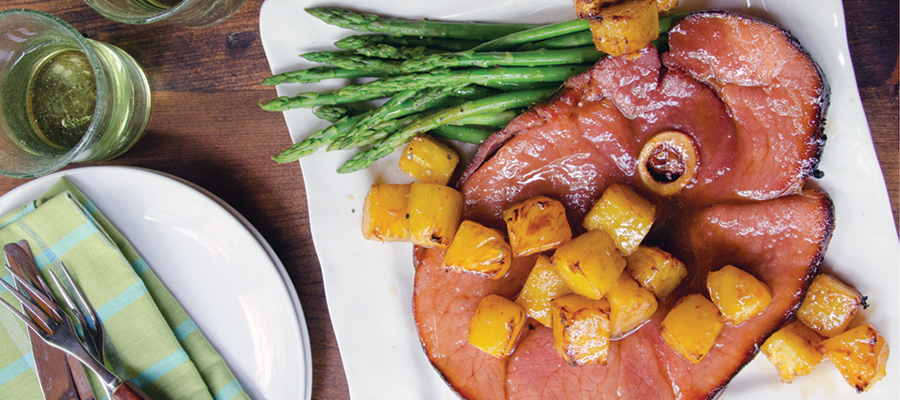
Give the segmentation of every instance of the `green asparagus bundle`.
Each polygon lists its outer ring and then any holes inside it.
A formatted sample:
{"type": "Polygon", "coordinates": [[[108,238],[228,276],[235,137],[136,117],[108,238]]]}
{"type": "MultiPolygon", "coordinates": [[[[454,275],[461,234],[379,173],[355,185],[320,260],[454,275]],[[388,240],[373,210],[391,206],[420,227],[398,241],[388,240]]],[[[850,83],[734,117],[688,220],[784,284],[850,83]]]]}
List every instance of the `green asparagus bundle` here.
{"type": "Polygon", "coordinates": [[[329,105],[358,102],[388,97],[404,90],[469,83],[491,87],[495,82],[501,85],[508,83],[563,82],[570,77],[589,68],[590,64],[578,64],[573,65],[542,67],[508,67],[477,69],[451,70],[446,69],[423,73],[387,77],[359,85],[350,85],[331,93],[304,92],[294,96],[282,96],[261,104],[262,109],[269,111],[283,111],[295,108],[307,108],[323,105],[329,105]]]}
{"type": "MultiPolygon", "coordinates": [[[[478,144],[527,108],[550,97],[568,78],[587,69],[604,55],[594,48],[587,21],[575,20],[543,25],[428,21],[386,17],[330,7],[317,7],[305,11],[328,24],[364,33],[351,35],[336,42],[337,50],[302,54],[303,59],[327,65],[276,74],[264,80],[262,84],[314,83],[329,79],[363,79],[331,92],[304,92],[260,102],[260,108],[269,111],[282,111],[297,108],[312,108],[315,116],[331,123],[273,158],[277,162],[293,162],[323,148],[327,150],[362,149],[337,170],[341,173],[357,171],[388,155],[417,135],[428,134],[451,140],[478,144]]],[[[681,15],[660,18],[660,33],[665,32],[681,15]]]]}
{"type": "Polygon", "coordinates": [[[388,155],[397,147],[408,142],[415,136],[432,130],[437,127],[463,118],[486,113],[495,113],[509,109],[532,106],[553,94],[556,90],[539,89],[527,91],[508,92],[468,102],[461,105],[434,112],[414,123],[390,135],[386,139],[359,153],[350,158],[343,166],[337,170],[341,173],[347,173],[366,168],[376,161],[388,155]]]}

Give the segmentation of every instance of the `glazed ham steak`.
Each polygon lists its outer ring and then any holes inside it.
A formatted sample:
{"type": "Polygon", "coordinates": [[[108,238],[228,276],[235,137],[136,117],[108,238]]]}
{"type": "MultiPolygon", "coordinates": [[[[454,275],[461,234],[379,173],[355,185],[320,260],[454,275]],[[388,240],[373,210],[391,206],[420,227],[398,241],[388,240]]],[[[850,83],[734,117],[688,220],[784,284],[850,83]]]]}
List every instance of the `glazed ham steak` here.
{"type": "Polygon", "coordinates": [[[555,352],[551,330],[532,320],[525,329],[514,352],[506,358],[494,358],[467,343],[467,326],[481,298],[492,293],[515,299],[534,263],[534,257],[518,258],[504,279],[489,279],[442,268],[443,250],[417,248],[414,310],[421,341],[429,359],[455,391],[467,399],[706,399],[714,397],[755,354],[763,341],[794,313],[822,259],[833,230],[833,205],[825,192],[803,189],[807,176],[814,172],[824,140],[822,129],[829,91],[816,65],[789,34],[772,24],[727,12],[691,13],[669,32],[669,51],[661,55],[651,45],[635,55],[606,58],[584,73],[572,78],[554,98],[521,115],[483,144],[457,185],[465,196],[464,217],[503,230],[502,211],[509,205],[540,194],[563,202],[571,225],[576,231],[595,200],[612,184],[626,184],[656,205],[656,220],[644,243],[663,248],[685,263],[690,273],[673,293],[659,300],[659,306],[651,321],[630,335],[609,344],[607,365],[571,366],[555,352]],[[660,337],[660,323],[679,298],[690,293],[706,293],[706,274],[729,264],[739,266],[770,287],[773,301],[763,313],[738,326],[725,326],[707,357],[696,366],[675,352],[660,337]],[[679,155],[651,149],[651,159],[641,158],[642,149],[662,132],[674,132],[693,146],[697,165],[679,165],[679,155]],[[685,177],[682,187],[675,191],[657,189],[685,177]],[[641,180],[648,175],[660,182],[641,180]]]}

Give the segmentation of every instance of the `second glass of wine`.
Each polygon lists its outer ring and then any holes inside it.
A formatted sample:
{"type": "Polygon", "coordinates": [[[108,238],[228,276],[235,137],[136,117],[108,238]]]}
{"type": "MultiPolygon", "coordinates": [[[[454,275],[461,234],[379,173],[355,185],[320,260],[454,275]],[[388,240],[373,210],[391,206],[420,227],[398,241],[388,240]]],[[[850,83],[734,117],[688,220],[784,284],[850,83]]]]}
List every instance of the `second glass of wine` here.
{"type": "Polygon", "coordinates": [[[225,20],[240,9],[245,0],[84,0],[87,4],[100,14],[112,20],[126,24],[139,25],[165,21],[193,28],[202,28],[217,24],[225,20]]]}

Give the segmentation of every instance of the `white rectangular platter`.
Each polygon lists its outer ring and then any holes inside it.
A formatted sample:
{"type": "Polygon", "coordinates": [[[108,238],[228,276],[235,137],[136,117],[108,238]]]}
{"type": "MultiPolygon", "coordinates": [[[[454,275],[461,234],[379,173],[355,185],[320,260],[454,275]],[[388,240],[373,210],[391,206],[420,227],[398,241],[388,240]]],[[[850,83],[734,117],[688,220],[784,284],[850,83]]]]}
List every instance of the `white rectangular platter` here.
{"type": "MultiPolygon", "coordinates": [[[[430,364],[420,346],[412,313],[413,266],[411,245],[365,241],[360,232],[363,202],[373,182],[404,183],[412,180],[397,169],[397,152],[366,170],[344,175],[334,172],[353,152],[319,152],[300,161],[308,195],[309,219],[323,275],[327,302],[353,399],[457,399],[430,364]]],[[[679,10],[728,9],[762,17],[789,29],[823,69],[833,92],[825,131],[828,137],[820,167],[826,177],[811,183],[829,192],[835,202],[837,226],[823,266],[867,295],[870,306],[858,317],[875,325],[893,348],[900,348],[900,296],[900,249],[886,190],[859,97],[845,33],[843,6],[840,0],[745,1],[712,0],[708,1],[682,1],[679,10]]],[[[303,12],[307,7],[328,5],[399,17],[500,22],[547,23],[575,19],[572,1],[532,0],[483,1],[469,0],[438,2],[406,0],[378,0],[322,3],[315,0],[267,0],[261,9],[260,31],[272,73],[312,67],[297,54],[335,49],[331,43],[353,32],[329,26],[303,12]]],[[[773,366],[760,355],[731,382],[723,399],[841,399],[857,396],[830,364],[788,385],[780,382],[773,366]]],[[[328,124],[315,118],[308,109],[286,111],[284,115],[293,141],[298,141],[328,124]]],[[[856,399],[895,398],[900,391],[897,354],[888,363],[888,376],[856,399]]],[[[278,95],[337,89],[345,80],[311,85],[286,84],[277,86],[278,95]]]]}

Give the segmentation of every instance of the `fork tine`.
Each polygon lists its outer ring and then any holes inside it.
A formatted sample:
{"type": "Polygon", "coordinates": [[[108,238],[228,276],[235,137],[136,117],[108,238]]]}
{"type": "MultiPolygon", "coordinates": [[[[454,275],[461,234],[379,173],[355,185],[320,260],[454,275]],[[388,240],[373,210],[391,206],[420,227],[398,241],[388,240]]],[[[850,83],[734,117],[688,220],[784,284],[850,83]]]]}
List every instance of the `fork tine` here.
{"type": "MultiPolygon", "coordinates": [[[[16,317],[24,323],[31,329],[39,334],[43,336],[46,333],[43,328],[39,326],[30,318],[26,316],[5,300],[0,297],[0,303],[16,317]]],[[[8,285],[4,280],[3,284],[8,285]]]]}
{"type": "Polygon", "coordinates": [[[0,284],[8,290],[24,307],[30,311],[36,320],[24,315],[9,303],[2,299],[3,303],[11,312],[28,325],[36,332],[42,335],[47,334],[51,334],[52,330],[47,322],[51,318],[45,312],[35,305],[14,287],[1,278],[0,284]]]}
{"type": "MultiPolygon", "coordinates": [[[[31,299],[31,300],[26,303],[39,307],[42,311],[56,322],[60,322],[63,318],[62,313],[62,309],[51,299],[45,294],[34,286],[23,277],[15,273],[7,267],[7,269],[16,281],[18,287],[28,293],[31,299]]],[[[28,308],[33,311],[31,307],[28,308]]]]}
{"type": "Polygon", "coordinates": [[[80,309],[76,304],[73,299],[68,290],[62,283],[54,271],[50,270],[49,272],[50,274],[51,280],[60,293],[63,300],[65,304],[72,312],[80,322],[84,322],[85,318],[80,309]]]}
{"type": "Polygon", "coordinates": [[[91,329],[83,313],[80,308],[76,303],[66,287],[62,283],[57,275],[51,270],[49,270],[51,280],[58,290],[65,304],[75,317],[78,325],[80,325],[84,336],[90,337],[90,332],[87,332],[91,329]]]}
{"type": "MultiPolygon", "coordinates": [[[[79,304],[79,308],[83,308],[84,316],[90,324],[90,329],[100,329],[101,325],[96,311],[78,284],[76,284],[65,264],[60,261],[60,269],[69,285],[73,290],[76,298],[79,304]]],[[[56,277],[54,273],[53,277],[56,277]]]]}
{"type": "Polygon", "coordinates": [[[85,335],[89,343],[88,347],[92,354],[102,361],[103,357],[103,329],[96,311],[80,287],[74,280],[65,264],[61,262],[59,265],[64,279],[69,283],[64,289],[56,274],[51,271],[51,278],[59,290],[67,292],[64,296],[68,305],[72,307],[69,296],[73,297],[78,301],[76,306],[79,311],[76,315],[80,322],[87,331],[85,335]],[[74,291],[74,296],[70,293],[74,291]]]}

